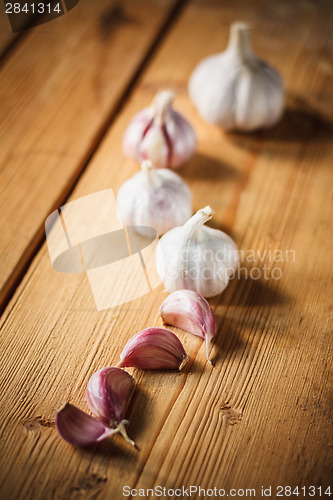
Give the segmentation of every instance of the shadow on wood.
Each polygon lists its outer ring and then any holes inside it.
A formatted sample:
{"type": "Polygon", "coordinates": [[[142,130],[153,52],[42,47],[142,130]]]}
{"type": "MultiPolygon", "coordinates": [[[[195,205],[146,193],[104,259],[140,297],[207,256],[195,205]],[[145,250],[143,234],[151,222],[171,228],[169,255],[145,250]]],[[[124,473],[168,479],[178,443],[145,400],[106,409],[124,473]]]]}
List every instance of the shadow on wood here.
{"type": "Polygon", "coordinates": [[[323,140],[331,136],[333,132],[333,127],[332,123],[300,98],[295,96],[290,96],[288,99],[287,107],[279,123],[275,126],[269,129],[263,129],[252,132],[232,132],[228,133],[228,138],[239,146],[249,150],[254,147],[258,140],[263,142],[271,147],[276,144],[279,153],[285,152],[289,145],[296,143],[305,143],[323,140]]]}
{"type": "Polygon", "coordinates": [[[266,306],[283,305],[288,303],[293,299],[284,292],[279,289],[279,280],[273,279],[253,279],[249,276],[245,276],[241,274],[240,277],[233,280],[234,286],[230,286],[226,289],[224,299],[226,303],[242,307],[253,306],[266,306]],[[238,288],[233,291],[233,287],[238,288]]]}
{"type": "Polygon", "coordinates": [[[77,452],[83,457],[89,458],[93,458],[95,456],[99,456],[109,458],[113,457],[120,456],[126,457],[126,459],[132,466],[137,460],[139,450],[127,442],[122,436],[118,435],[114,435],[107,438],[99,443],[90,446],[84,447],[76,447],[77,452]]]}
{"type": "Polygon", "coordinates": [[[109,6],[99,15],[99,27],[102,39],[104,40],[112,34],[118,29],[125,25],[136,23],[139,22],[127,14],[122,6],[118,4],[109,6]]]}
{"type": "Polygon", "coordinates": [[[217,324],[217,332],[212,343],[214,345],[218,348],[218,352],[216,356],[212,356],[211,359],[213,366],[215,366],[218,360],[221,361],[221,357],[228,352],[232,346],[232,351],[236,351],[240,350],[244,348],[244,342],[240,335],[241,330],[242,330],[241,326],[235,323],[229,318],[223,317],[223,314],[216,314],[217,324]]]}
{"type": "Polygon", "coordinates": [[[180,175],[186,179],[190,180],[197,179],[207,180],[207,182],[211,182],[212,180],[235,179],[241,174],[236,169],[226,163],[220,161],[219,159],[207,156],[197,152],[179,171],[180,175]]]}

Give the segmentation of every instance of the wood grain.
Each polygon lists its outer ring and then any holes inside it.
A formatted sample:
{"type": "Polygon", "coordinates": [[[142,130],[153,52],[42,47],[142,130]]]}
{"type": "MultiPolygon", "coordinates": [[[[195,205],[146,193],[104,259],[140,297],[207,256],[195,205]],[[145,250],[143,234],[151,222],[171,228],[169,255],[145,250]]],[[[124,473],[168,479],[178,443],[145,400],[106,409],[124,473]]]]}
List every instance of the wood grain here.
{"type": "Polygon", "coordinates": [[[61,17],[31,30],[2,68],[0,92],[0,181],[1,189],[0,208],[0,222],[2,227],[0,277],[0,305],[6,301],[43,238],[43,223],[48,214],[66,198],[116,111],[120,101],[146,57],[161,29],[177,4],[177,0],[158,2],[154,0],[117,2],[108,0],[102,0],[96,3],[83,0],[73,10],[61,17]]]}
{"type": "Polygon", "coordinates": [[[218,2],[190,2],[137,85],[134,92],[96,152],[72,194],[71,200],[111,186],[115,191],[138,168],[122,156],[121,137],[131,116],[148,103],[156,90],[164,86],[177,91],[176,107],[189,117],[197,130],[199,141],[198,154],[180,171],[193,190],[195,210],[209,203],[216,212],[212,225],[228,230],[246,256],[256,251],[256,262],[243,261],[240,279],[234,280],[223,295],[211,301],[218,319],[218,332],[213,349],[214,369],[206,364],[203,341],[177,329],[192,362],[180,373],[132,371],[138,385],[129,412],[129,434],[138,443],[138,451],[117,437],[91,450],[77,450],[61,440],[53,427],[54,409],[65,398],[86,410],[84,398],[87,380],[99,367],[115,364],[126,341],[137,331],[148,326],[161,325],[157,310],[165,295],[162,287],[121,307],[98,313],[85,276],[60,274],[52,269],[45,244],[39,251],[2,318],[0,344],[2,369],[0,375],[1,469],[0,490],[2,499],[71,498],[99,499],[122,498],[122,487],[151,488],[157,485],[173,488],[198,484],[203,488],[256,488],[259,499],[261,486],[329,486],[332,476],[332,359],[330,283],[331,215],[331,174],[333,109],[330,96],[332,49],[332,16],[327,3],[297,2],[247,2],[238,0],[231,5],[218,2]],[[282,122],[273,130],[249,135],[226,134],[201,122],[187,98],[186,85],[191,70],[201,58],[226,46],[228,24],[241,16],[253,25],[253,45],[259,54],[279,67],[288,89],[288,109],[282,122]],[[265,265],[282,271],[282,279],[245,278],[254,267],[263,272],[265,265]],[[267,251],[283,251],[283,261],[274,262],[267,251]]]}

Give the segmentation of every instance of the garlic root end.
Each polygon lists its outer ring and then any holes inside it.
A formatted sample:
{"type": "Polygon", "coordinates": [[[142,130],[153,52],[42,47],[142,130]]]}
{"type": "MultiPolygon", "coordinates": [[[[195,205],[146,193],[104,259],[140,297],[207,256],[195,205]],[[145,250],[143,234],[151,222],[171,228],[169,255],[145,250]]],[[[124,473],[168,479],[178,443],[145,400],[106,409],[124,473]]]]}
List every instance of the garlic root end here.
{"type": "Polygon", "coordinates": [[[124,424],[127,424],[130,423],[126,420],[122,420],[118,425],[116,429],[125,439],[125,440],[133,446],[136,447],[136,445],[135,443],[132,439],[131,440],[127,434],[126,429],[124,424]]]}
{"type": "Polygon", "coordinates": [[[205,340],[206,342],[206,357],[208,362],[212,365],[213,365],[212,362],[209,357],[210,347],[210,338],[208,337],[207,336],[205,340]]]}
{"type": "Polygon", "coordinates": [[[181,363],[179,367],[179,371],[183,370],[182,369],[186,364],[188,362],[189,358],[190,357],[186,356],[181,363]]]}

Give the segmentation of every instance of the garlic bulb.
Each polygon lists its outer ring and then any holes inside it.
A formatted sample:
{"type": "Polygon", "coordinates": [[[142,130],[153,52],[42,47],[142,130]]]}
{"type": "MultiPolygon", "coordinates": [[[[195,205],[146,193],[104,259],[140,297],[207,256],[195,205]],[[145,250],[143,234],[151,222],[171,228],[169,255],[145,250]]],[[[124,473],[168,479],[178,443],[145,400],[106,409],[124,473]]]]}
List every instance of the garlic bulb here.
{"type": "Polygon", "coordinates": [[[192,196],[189,188],[181,178],[174,172],[169,169],[155,169],[150,160],[145,160],[141,165],[141,171],[136,174],[122,185],[119,190],[117,196],[117,202],[118,212],[121,219],[126,226],[136,226],[139,232],[144,232],[143,226],[148,226],[154,228],[160,236],[175,226],[184,224],[187,219],[192,215],[192,196]]]}
{"type": "Polygon", "coordinates": [[[222,53],[208,57],[198,64],[191,76],[189,82],[189,94],[199,113],[203,119],[210,123],[218,125],[228,130],[234,129],[249,131],[263,127],[269,127],[275,124],[282,115],[284,104],[284,88],[282,80],[277,71],[260,59],[256,57],[251,48],[249,36],[249,27],[244,23],[238,22],[231,25],[230,38],[227,49],[222,53]]]}
{"type": "Polygon", "coordinates": [[[154,164],[156,168],[163,168],[167,167],[176,168],[190,158],[194,152],[196,145],[196,135],[190,123],[179,113],[173,109],[172,104],[175,95],[169,91],[161,91],[155,97],[150,107],[144,109],[134,116],[125,132],[123,140],[123,148],[125,155],[140,162],[146,159],[150,159],[154,164]]]}
{"type": "Polygon", "coordinates": [[[213,229],[204,225],[215,212],[208,206],[195,213],[183,226],[172,229],[161,238],[156,249],[156,261],[157,271],[164,284],[167,291],[171,292],[183,289],[193,290],[204,297],[210,297],[218,294],[225,289],[230,278],[237,269],[239,261],[237,248],[232,239],[220,230],[213,229]]]}

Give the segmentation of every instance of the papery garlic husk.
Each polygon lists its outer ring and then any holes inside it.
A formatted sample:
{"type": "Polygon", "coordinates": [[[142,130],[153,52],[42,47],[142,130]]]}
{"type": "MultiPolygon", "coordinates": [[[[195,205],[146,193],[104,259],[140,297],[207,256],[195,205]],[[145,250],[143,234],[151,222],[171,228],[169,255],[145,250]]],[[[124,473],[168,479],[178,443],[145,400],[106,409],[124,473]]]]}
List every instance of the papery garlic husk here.
{"type": "Polygon", "coordinates": [[[145,160],[141,165],[141,171],[136,174],[122,185],[119,190],[117,196],[117,206],[119,215],[123,223],[127,226],[135,226],[139,232],[145,232],[144,226],[153,227],[160,236],[172,228],[183,224],[192,214],[192,196],[189,188],[177,173],[165,168],[156,169],[150,160],[145,160]]]}
{"type": "Polygon", "coordinates": [[[117,366],[120,367],[133,367],[143,369],[177,369],[181,370],[186,363],[188,359],[186,352],[180,341],[174,333],[169,330],[162,328],[148,328],[137,333],[125,346],[120,356],[121,360],[117,366]]]}
{"type": "Polygon", "coordinates": [[[58,432],[62,438],[71,444],[79,446],[87,446],[101,441],[118,431],[110,428],[99,420],[89,415],[73,405],[66,402],[61,405],[56,411],[55,424],[58,432]]]}
{"type": "Polygon", "coordinates": [[[144,109],[134,116],[125,132],[123,140],[123,148],[125,155],[140,162],[146,159],[150,159],[154,164],[156,168],[175,168],[179,166],[190,158],[194,152],[196,147],[196,135],[191,125],[180,113],[173,109],[172,105],[174,98],[174,94],[169,91],[165,90],[159,92],[155,97],[150,107],[144,109]]]}
{"type": "Polygon", "coordinates": [[[206,299],[194,291],[184,289],[172,293],[165,299],[160,308],[160,313],[164,324],[175,326],[191,333],[205,339],[206,345],[206,357],[210,363],[209,355],[211,339],[216,335],[216,320],[214,312],[206,299]]]}
{"type": "Polygon", "coordinates": [[[211,207],[207,206],[196,213],[182,226],[174,228],[168,232],[159,240],[156,250],[156,265],[157,271],[164,284],[166,290],[170,292],[185,289],[193,290],[204,297],[210,297],[221,293],[226,287],[230,278],[234,275],[239,263],[238,250],[232,239],[222,231],[211,228],[204,225],[215,214],[211,207]]]}
{"type": "Polygon", "coordinates": [[[249,34],[249,28],[247,24],[242,22],[238,22],[231,25],[229,44],[224,52],[206,58],[196,67],[190,78],[188,88],[190,97],[202,118],[210,123],[218,125],[228,130],[235,130],[248,131],[273,126],[280,118],[283,111],[285,99],[283,82],[278,72],[254,54],[251,48],[249,34]]]}
{"type": "Polygon", "coordinates": [[[117,432],[121,433],[130,444],[136,445],[128,436],[124,424],[129,423],[125,418],[125,414],[130,397],[134,391],[135,382],[133,378],[125,371],[115,367],[106,367],[99,370],[93,374],[88,383],[86,393],[86,398],[89,408],[94,415],[104,423],[117,432]]]}

